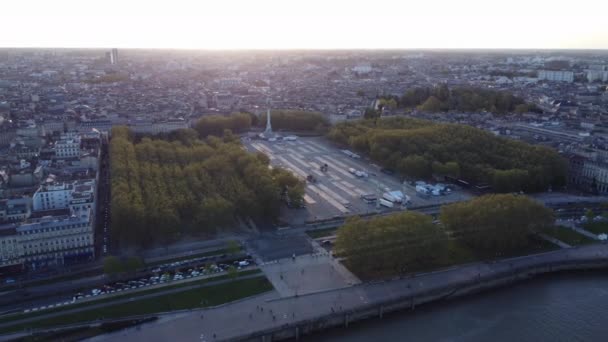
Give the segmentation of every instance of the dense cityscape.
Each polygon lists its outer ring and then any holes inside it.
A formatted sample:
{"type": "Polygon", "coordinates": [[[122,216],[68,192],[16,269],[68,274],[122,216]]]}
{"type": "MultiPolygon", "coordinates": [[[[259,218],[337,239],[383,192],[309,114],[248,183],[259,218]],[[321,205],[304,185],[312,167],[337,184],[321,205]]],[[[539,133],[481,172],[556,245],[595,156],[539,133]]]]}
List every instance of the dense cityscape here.
{"type": "Polygon", "coordinates": [[[78,340],[98,335],[109,340],[167,340],[171,326],[163,318],[178,326],[177,339],[262,341],[292,338],[404,308],[471,291],[475,292],[492,282],[508,282],[519,273],[538,274],[570,264],[590,269],[606,262],[605,242],[608,230],[608,53],[601,50],[345,50],[219,51],[119,49],[4,49],[0,49],[0,331],[6,339],[35,335],[47,340],[78,340]],[[103,327],[93,333],[86,322],[100,321],[103,327]],[[228,318],[243,322],[239,328],[228,325],[228,318]],[[64,326],[57,336],[49,329],[64,326]]]}

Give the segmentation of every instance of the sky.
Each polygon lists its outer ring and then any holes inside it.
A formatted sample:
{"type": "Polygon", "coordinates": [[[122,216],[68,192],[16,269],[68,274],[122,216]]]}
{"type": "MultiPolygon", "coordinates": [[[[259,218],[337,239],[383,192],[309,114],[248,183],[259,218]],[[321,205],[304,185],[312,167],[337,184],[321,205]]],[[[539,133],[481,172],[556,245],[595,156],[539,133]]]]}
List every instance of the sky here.
{"type": "Polygon", "coordinates": [[[385,48],[465,48],[608,49],[608,0],[381,0],[111,0],[3,0],[0,9],[0,47],[83,47],[221,49],[337,49],[360,48],[366,49],[385,48]]]}

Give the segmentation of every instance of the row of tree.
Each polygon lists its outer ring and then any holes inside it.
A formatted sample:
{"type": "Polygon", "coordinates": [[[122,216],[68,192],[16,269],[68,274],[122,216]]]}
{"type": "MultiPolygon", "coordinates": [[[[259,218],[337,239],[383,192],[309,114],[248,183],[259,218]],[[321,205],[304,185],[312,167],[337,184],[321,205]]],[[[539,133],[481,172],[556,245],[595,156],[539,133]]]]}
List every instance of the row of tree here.
{"type": "Polygon", "coordinates": [[[252,125],[252,118],[250,114],[244,113],[234,113],[228,116],[218,115],[213,115],[205,116],[198,120],[194,127],[201,137],[205,137],[210,135],[221,136],[225,130],[229,130],[235,133],[240,133],[248,131],[252,125]]]}
{"type": "MultiPolygon", "coordinates": [[[[277,130],[296,131],[303,131],[323,133],[326,132],[330,124],[327,118],[318,112],[303,111],[297,110],[271,110],[271,120],[272,128],[277,130]]],[[[261,127],[265,127],[267,120],[267,115],[265,112],[258,121],[258,125],[261,127]]]]}
{"type": "Polygon", "coordinates": [[[355,217],[348,220],[338,231],[334,251],[338,256],[346,258],[346,265],[359,275],[370,276],[384,274],[402,274],[414,269],[429,267],[439,264],[444,257],[445,245],[447,238],[441,227],[433,224],[432,216],[407,211],[393,215],[374,218],[368,221],[355,217]]]}
{"type": "Polygon", "coordinates": [[[530,242],[531,235],[553,224],[554,220],[552,212],[541,204],[525,196],[517,196],[509,194],[483,196],[469,201],[442,206],[439,224],[434,224],[431,216],[413,212],[402,212],[394,215],[374,218],[368,221],[357,218],[349,219],[338,231],[334,252],[345,258],[348,266],[360,275],[369,277],[401,274],[464,262],[451,256],[450,245],[458,244],[470,251],[474,255],[501,255],[524,249],[530,242]]]}
{"type": "Polygon", "coordinates": [[[387,97],[381,98],[379,104],[382,106],[390,108],[402,108],[411,109],[416,108],[422,111],[429,112],[445,112],[449,111],[468,112],[473,112],[486,111],[499,114],[512,113],[512,112],[521,113],[532,111],[540,111],[532,104],[528,104],[522,99],[508,92],[488,89],[464,87],[449,88],[445,83],[434,87],[418,87],[407,90],[403,96],[399,97],[387,97]]]}
{"type": "MultiPolygon", "coordinates": [[[[242,133],[248,131],[252,126],[265,127],[267,114],[265,113],[259,117],[254,114],[248,113],[234,113],[226,116],[222,115],[211,115],[205,116],[198,120],[194,126],[194,130],[203,138],[212,135],[221,136],[228,130],[234,133],[242,133]]],[[[328,119],[319,112],[314,112],[294,110],[273,110],[271,113],[271,122],[273,130],[317,132],[318,133],[325,133],[330,125],[328,119]]]]}
{"type": "Polygon", "coordinates": [[[531,191],[543,191],[552,186],[563,186],[566,180],[567,163],[558,153],[549,148],[501,138],[482,130],[465,125],[436,123],[429,121],[410,118],[386,118],[382,119],[340,123],[332,127],[328,135],[333,140],[342,144],[348,144],[354,149],[367,154],[387,168],[396,170],[406,177],[424,179],[434,176],[450,176],[463,179],[469,182],[491,184],[496,192],[531,191]]]}
{"type": "Polygon", "coordinates": [[[270,169],[266,155],[246,153],[236,138],[229,134],[222,139],[214,136],[207,137],[204,141],[198,139],[190,140],[185,144],[178,140],[172,141],[144,138],[138,143],[134,142],[129,131],[124,127],[113,128],[110,146],[110,159],[112,182],[112,232],[114,239],[124,245],[145,246],[170,243],[184,234],[214,234],[218,230],[232,225],[236,217],[262,218],[272,220],[278,216],[281,199],[287,199],[295,203],[301,203],[304,190],[303,183],[288,172],[280,168],[270,169]]]}
{"type": "Polygon", "coordinates": [[[494,251],[500,254],[512,251],[526,245],[530,234],[540,231],[544,228],[552,226],[555,220],[552,210],[540,203],[526,196],[507,194],[496,194],[478,197],[469,201],[459,202],[441,207],[440,220],[444,228],[462,241],[468,246],[475,250],[484,251],[494,251]]]}
{"type": "Polygon", "coordinates": [[[132,256],[127,258],[121,258],[114,256],[108,256],[103,259],[103,269],[105,274],[110,275],[117,275],[123,273],[133,273],[145,266],[145,264],[142,258],[136,256],[132,256]]]}

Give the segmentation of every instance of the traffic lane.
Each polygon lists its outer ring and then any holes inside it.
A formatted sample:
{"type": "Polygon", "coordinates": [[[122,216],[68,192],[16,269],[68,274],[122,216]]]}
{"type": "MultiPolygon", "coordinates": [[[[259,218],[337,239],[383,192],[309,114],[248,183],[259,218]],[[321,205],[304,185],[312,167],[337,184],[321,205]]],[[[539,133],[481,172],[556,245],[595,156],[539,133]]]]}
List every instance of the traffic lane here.
{"type": "MultiPolygon", "coordinates": [[[[85,311],[131,302],[135,300],[142,300],[170,294],[177,293],[189,290],[228,283],[234,281],[234,279],[223,279],[225,280],[212,281],[202,284],[181,287],[174,289],[170,289],[165,291],[161,291],[150,294],[138,296],[134,293],[135,297],[120,299],[107,303],[102,303],[87,305],[88,306],[73,309],[69,309],[69,306],[60,312],[49,313],[49,314],[4,323],[0,323],[0,328],[13,325],[37,321],[42,319],[46,319],[60,316],[68,314],[72,314],[85,311]]],[[[250,274],[252,275],[239,276],[239,280],[249,279],[259,277],[263,277],[263,275],[257,274],[250,274]]]]}
{"type": "MultiPolygon", "coordinates": [[[[40,306],[44,305],[53,304],[67,300],[71,300],[77,292],[86,292],[110,283],[114,283],[119,281],[123,282],[131,280],[137,280],[154,275],[154,272],[146,271],[135,275],[119,279],[112,280],[104,275],[84,278],[44,285],[37,286],[23,289],[27,295],[20,294],[17,298],[15,292],[4,295],[0,308],[13,307],[18,304],[22,307],[40,306]]],[[[208,262],[212,262],[217,264],[224,263],[237,259],[246,257],[246,253],[240,253],[235,255],[217,256],[209,257],[208,260],[190,262],[165,268],[161,272],[174,272],[180,269],[194,267],[208,262]]]]}
{"type": "Polygon", "coordinates": [[[292,257],[295,253],[296,256],[311,253],[313,249],[305,235],[293,235],[289,236],[283,235],[269,235],[267,234],[255,239],[251,239],[247,241],[247,246],[258,256],[265,262],[280,259],[292,257]]]}

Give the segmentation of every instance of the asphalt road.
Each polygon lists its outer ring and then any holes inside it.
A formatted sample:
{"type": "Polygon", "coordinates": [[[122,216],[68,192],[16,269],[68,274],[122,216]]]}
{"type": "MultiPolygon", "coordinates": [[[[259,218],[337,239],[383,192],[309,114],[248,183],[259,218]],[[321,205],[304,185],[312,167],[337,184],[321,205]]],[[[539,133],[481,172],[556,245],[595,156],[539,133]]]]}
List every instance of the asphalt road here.
{"type": "Polygon", "coordinates": [[[292,257],[294,255],[298,256],[311,253],[313,249],[306,235],[302,232],[298,234],[282,235],[266,233],[257,238],[248,240],[245,245],[258,257],[263,261],[268,261],[292,257]]]}
{"type": "MultiPolygon", "coordinates": [[[[22,309],[45,306],[52,304],[60,303],[72,300],[74,294],[81,291],[88,292],[94,288],[99,287],[112,281],[104,275],[83,278],[37,286],[26,287],[19,292],[10,291],[0,295],[0,310],[8,310],[17,308],[22,309]],[[27,296],[22,294],[27,292],[27,296]]],[[[229,255],[224,258],[210,259],[210,261],[221,263],[224,260],[230,259],[238,256],[245,257],[245,254],[236,254],[234,255],[229,255]]],[[[144,274],[140,274],[129,279],[139,279],[144,277],[144,274]]],[[[187,265],[167,269],[167,271],[177,268],[189,267],[187,265]]],[[[217,248],[212,248],[208,250],[196,251],[199,252],[217,250],[217,248]]],[[[152,274],[148,271],[148,277],[152,274]]]]}
{"type": "MultiPolygon", "coordinates": [[[[121,299],[115,301],[89,305],[73,309],[67,309],[61,311],[15,321],[3,323],[0,323],[0,328],[2,328],[13,325],[18,324],[32,322],[44,319],[91,310],[130,302],[137,300],[141,300],[184,291],[199,288],[223,284],[234,281],[233,279],[224,279],[226,280],[212,281],[204,284],[188,286],[157,292],[150,294],[138,296],[133,292],[133,297],[121,299]]],[[[239,280],[255,278],[262,276],[259,274],[253,274],[251,275],[242,276],[238,278],[239,280]]],[[[99,297],[99,299],[103,299],[103,297],[99,297]]]]}

